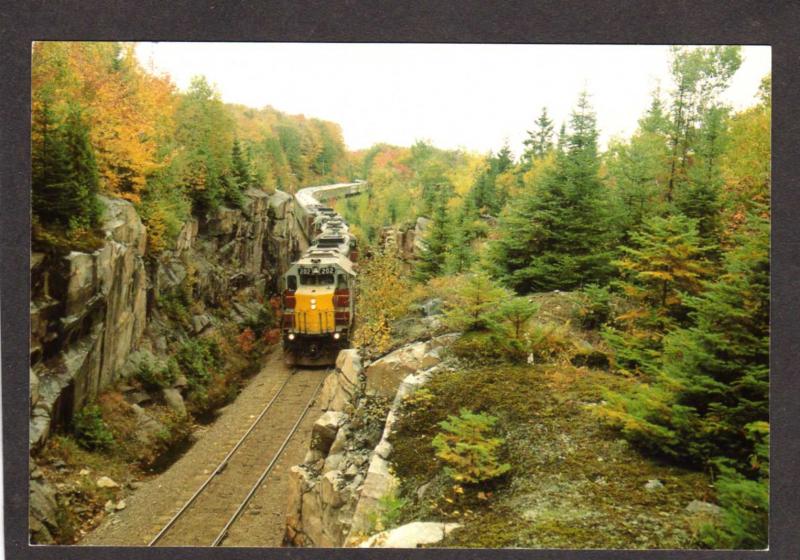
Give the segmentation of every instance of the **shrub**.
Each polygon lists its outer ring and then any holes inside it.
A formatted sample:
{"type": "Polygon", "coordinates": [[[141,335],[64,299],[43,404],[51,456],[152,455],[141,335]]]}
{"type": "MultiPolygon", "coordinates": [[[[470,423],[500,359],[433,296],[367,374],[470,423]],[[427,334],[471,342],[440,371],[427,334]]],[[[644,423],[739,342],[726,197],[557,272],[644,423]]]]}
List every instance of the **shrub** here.
{"type": "Polygon", "coordinates": [[[175,358],[182,372],[186,375],[190,392],[190,398],[198,402],[204,402],[207,397],[207,389],[212,380],[215,370],[221,367],[223,362],[219,345],[215,340],[205,339],[189,339],[182,344],[176,353],[175,358]]]}
{"type": "Polygon", "coordinates": [[[386,530],[395,527],[398,523],[402,515],[403,508],[407,505],[408,500],[397,495],[395,490],[379,498],[377,509],[368,515],[368,523],[370,527],[370,533],[386,530]]]}
{"type": "Polygon", "coordinates": [[[154,389],[168,387],[172,385],[176,379],[179,372],[179,368],[176,360],[173,357],[166,361],[159,359],[148,351],[139,351],[131,355],[131,363],[132,375],[141,382],[148,389],[154,389]]]}
{"type": "Polygon", "coordinates": [[[488,437],[488,433],[497,422],[497,418],[483,413],[475,413],[465,408],[461,408],[458,416],[450,415],[438,424],[443,430],[433,439],[432,444],[436,450],[436,456],[446,462],[445,473],[457,483],[478,483],[498,477],[510,470],[510,464],[500,463],[497,457],[498,448],[504,443],[504,439],[488,437]]]}
{"type": "Polygon", "coordinates": [[[100,407],[94,404],[85,407],[74,414],[72,421],[72,426],[77,442],[83,447],[88,450],[99,450],[108,449],[114,442],[113,435],[103,420],[100,407]]]}
{"type": "Polygon", "coordinates": [[[539,324],[535,324],[525,332],[526,347],[531,357],[532,355],[534,361],[547,361],[567,352],[571,348],[572,344],[567,325],[539,324]]]}
{"type": "Polygon", "coordinates": [[[745,549],[762,549],[767,547],[769,508],[769,486],[768,479],[750,480],[731,468],[720,467],[721,476],[716,481],[717,498],[723,509],[719,522],[705,525],[700,529],[699,537],[702,544],[710,548],[745,549]]]}
{"type": "Polygon", "coordinates": [[[608,321],[611,313],[610,294],[607,287],[594,284],[589,284],[581,291],[580,296],[581,304],[576,311],[576,316],[582,328],[587,330],[598,329],[608,321]]]}
{"type": "Polygon", "coordinates": [[[255,333],[262,333],[276,325],[276,317],[272,306],[268,303],[260,307],[257,313],[249,316],[244,321],[243,325],[247,330],[248,328],[255,333]]]}

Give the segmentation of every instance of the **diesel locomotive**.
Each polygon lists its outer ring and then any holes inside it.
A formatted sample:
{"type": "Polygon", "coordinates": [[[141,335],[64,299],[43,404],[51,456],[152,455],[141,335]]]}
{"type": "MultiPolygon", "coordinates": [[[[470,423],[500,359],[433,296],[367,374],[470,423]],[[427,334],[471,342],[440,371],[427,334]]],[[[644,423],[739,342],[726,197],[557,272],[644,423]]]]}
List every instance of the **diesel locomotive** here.
{"type": "Polygon", "coordinates": [[[344,219],[324,202],[332,198],[359,194],[367,185],[361,182],[311,187],[300,190],[296,195],[295,215],[302,234],[309,246],[288,269],[281,279],[282,303],[282,333],[284,356],[289,365],[328,365],[334,363],[339,350],[349,347],[355,316],[355,291],[357,275],[354,266],[358,256],[357,244],[344,219]]]}

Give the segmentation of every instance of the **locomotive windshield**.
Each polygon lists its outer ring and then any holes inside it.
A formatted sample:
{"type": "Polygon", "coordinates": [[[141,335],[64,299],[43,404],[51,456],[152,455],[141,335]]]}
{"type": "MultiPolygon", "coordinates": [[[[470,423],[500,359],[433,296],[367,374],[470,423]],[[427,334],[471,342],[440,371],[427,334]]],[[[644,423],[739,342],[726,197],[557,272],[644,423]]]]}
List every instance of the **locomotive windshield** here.
{"type": "Polygon", "coordinates": [[[334,276],[331,274],[304,275],[300,274],[300,281],[301,285],[329,285],[334,283],[334,276]]]}

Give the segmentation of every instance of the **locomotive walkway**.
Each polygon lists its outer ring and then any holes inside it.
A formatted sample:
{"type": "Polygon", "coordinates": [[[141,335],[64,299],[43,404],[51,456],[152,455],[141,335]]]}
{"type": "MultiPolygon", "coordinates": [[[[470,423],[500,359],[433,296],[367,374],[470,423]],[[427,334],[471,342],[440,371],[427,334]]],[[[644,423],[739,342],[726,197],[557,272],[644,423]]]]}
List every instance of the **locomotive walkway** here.
{"type": "Polygon", "coordinates": [[[195,432],[197,442],[165,472],[144,483],[127,501],[128,507],[109,517],[79,545],[105,545],[208,546],[212,545],[259,546],[280,546],[284,528],[287,476],[286,469],[301,462],[308,447],[312,425],[321,412],[314,399],[326,370],[300,370],[293,374],[291,369],[284,365],[281,353],[276,351],[269,358],[263,369],[252,379],[235,401],[223,409],[214,423],[195,432]]]}

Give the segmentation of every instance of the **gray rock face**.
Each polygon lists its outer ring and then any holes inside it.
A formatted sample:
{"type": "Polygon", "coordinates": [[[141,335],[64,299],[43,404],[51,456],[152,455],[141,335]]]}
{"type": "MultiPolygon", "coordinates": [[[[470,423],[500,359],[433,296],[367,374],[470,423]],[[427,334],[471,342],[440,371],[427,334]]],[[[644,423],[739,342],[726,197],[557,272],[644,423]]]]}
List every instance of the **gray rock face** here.
{"type": "MultiPolygon", "coordinates": [[[[318,420],[304,464],[292,468],[284,543],[296,546],[355,546],[367,539],[381,508],[381,500],[396,490],[400,483],[388,465],[392,447],[388,440],[397,417],[397,409],[405,399],[430,379],[438,369],[441,349],[453,341],[459,335],[446,335],[426,342],[409,345],[371,364],[366,370],[367,381],[371,373],[386,374],[385,378],[394,377],[386,383],[384,395],[390,391],[389,383],[394,385],[391,393],[394,397],[382,429],[378,428],[374,438],[365,438],[357,423],[348,424],[349,417],[330,409],[318,420]]],[[[334,391],[340,391],[341,386],[355,383],[359,388],[347,402],[355,407],[365,406],[365,397],[361,385],[362,370],[359,356],[353,349],[338,354],[337,373],[329,375],[325,382],[331,382],[334,391]]],[[[408,528],[390,539],[385,535],[372,539],[370,546],[382,546],[386,542],[412,543],[395,546],[415,546],[440,540],[441,536],[433,541],[434,526],[442,525],[434,523],[415,532],[408,528]]],[[[331,402],[335,401],[335,393],[331,393],[331,402]]]]}
{"type": "Polygon", "coordinates": [[[158,440],[159,434],[165,429],[164,425],[151,416],[141,407],[134,404],[132,408],[136,416],[136,420],[135,437],[141,442],[146,445],[151,445],[158,440]]]}
{"type": "Polygon", "coordinates": [[[311,444],[311,449],[319,451],[323,457],[327,455],[335,439],[340,426],[346,421],[347,415],[342,412],[334,411],[328,411],[321,416],[315,423],[312,429],[311,444]]]}
{"type": "Polygon", "coordinates": [[[29,521],[31,533],[37,543],[53,543],[53,534],[58,530],[56,492],[54,488],[46,482],[39,480],[31,480],[29,488],[29,521]]]}
{"type": "Polygon", "coordinates": [[[320,401],[324,410],[341,411],[345,409],[347,405],[351,403],[354,397],[363,384],[363,370],[361,359],[356,350],[352,349],[341,350],[337,357],[336,370],[325,379],[320,396],[320,401]]]}
{"type": "Polygon", "coordinates": [[[383,357],[369,365],[365,372],[367,393],[390,398],[394,396],[403,379],[407,376],[419,370],[425,370],[433,367],[441,361],[441,348],[454,340],[451,335],[444,335],[425,342],[418,342],[399,349],[383,357]]]}
{"type": "MultiPolygon", "coordinates": [[[[145,265],[147,232],[133,205],[125,200],[100,197],[104,208],[101,224],[106,236],[103,245],[93,253],[73,252],[62,258],[35,252],[31,259],[32,292],[31,311],[31,393],[30,443],[36,448],[48,437],[52,426],[67,423],[69,418],[51,418],[52,411],[78,410],[100,392],[125,374],[124,365],[130,353],[140,348],[148,322],[159,317],[148,317],[147,302],[149,289],[153,298],[181,285],[191,273],[196,296],[209,303],[219,303],[248,286],[257,287],[262,295],[272,280],[289,266],[297,245],[298,232],[292,211],[293,198],[285,193],[277,192],[271,195],[257,190],[248,190],[242,210],[222,208],[203,225],[193,218],[183,225],[172,248],[162,252],[150,271],[145,265]],[[58,406],[59,399],[70,399],[69,406],[58,406]]],[[[208,315],[201,314],[191,318],[194,334],[208,331],[211,326],[208,315]]],[[[161,353],[169,353],[168,341],[156,335],[152,348],[161,353]]]]}

